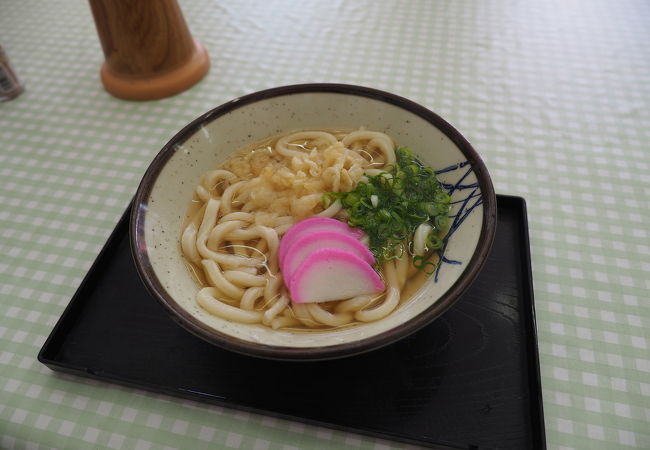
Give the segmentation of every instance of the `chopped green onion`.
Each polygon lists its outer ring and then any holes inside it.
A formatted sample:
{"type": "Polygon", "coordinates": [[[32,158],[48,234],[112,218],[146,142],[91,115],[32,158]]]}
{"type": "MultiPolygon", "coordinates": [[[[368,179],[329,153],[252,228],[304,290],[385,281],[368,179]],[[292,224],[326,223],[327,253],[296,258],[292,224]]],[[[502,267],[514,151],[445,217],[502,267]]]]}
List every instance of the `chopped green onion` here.
{"type": "Polygon", "coordinates": [[[440,191],[435,194],[434,198],[434,202],[443,204],[446,203],[448,204],[450,202],[451,198],[447,193],[440,191]]]}
{"type": "MultiPolygon", "coordinates": [[[[411,149],[401,147],[396,150],[396,163],[377,175],[373,176],[367,175],[368,181],[359,183],[352,192],[331,192],[324,195],[323,204],[326,208],[338,198],[349,215],[348,221],[349,225],[363,230],[369,236],[370,248],[379,264],[403,253],[405,247],[409,249],[410,243],[405,246],[405,241],[411,241],[416,227],[422,223],[428,223],[434,229],[427,241],[427,248],[432,249],[442,248],[442,242],[438,232],[446,230],[449,225],[450,196],[446,193],[437,179],[433,169],[423,166],[421,162],[414,158],[411,149]]],[[[423,268],[428,268],[431,263],[423,264],[423,268]]],[[[418,258],[414,257],[413,262],[417,265],[418,258]]]]}
{"type": "Polygon", "coordinates": [[[449,224],[449,220],[448,216],[444,215],[439,215],[435,217],[434,221],[435,225],[438,230],[445,230],[448,228],[449,224]]]}
{"type": "Polygon", "coordinates": [[[330,195],[326,193],[327,194],[323,194],[322,199],[323,206],[326,210],[333,202],[334,201],[330,195]]]}
{"type": "Polygon", "coordinates": [[[443,244],[443,242],[441,238],[437,235],[432,232],[427,238],[426,243],[427,248],[433,250],[437,250],[442,248],[443,244]]]}
{"type": "Polygon", "coordinates": [[[430,261],[426,261],[425,257],[420,255],[416,255],[413,259],[413,263],[416,268],[419,269],[423,270],[429,268],[428,270],[425,270],[425,274],[426,273],[430,275],[434,273],[436,269],[437,266],[431,262],[430,261]]]}

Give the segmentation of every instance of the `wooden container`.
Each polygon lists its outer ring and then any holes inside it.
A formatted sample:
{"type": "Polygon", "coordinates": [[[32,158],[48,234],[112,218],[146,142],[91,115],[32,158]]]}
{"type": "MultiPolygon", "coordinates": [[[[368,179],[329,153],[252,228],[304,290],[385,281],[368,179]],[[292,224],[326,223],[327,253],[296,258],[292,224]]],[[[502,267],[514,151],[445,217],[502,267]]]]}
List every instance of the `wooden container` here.
{"type": "Polygon", "coordinates": [[[175,95],[194,85],[204,77],[209,68],[209,60],[207,52],[201,44],[192,38],[177,0],[89,0],[105,58],[100,74],[103,85],[110,94],[123,99],[132,100],[151,100],[175,95]]]}

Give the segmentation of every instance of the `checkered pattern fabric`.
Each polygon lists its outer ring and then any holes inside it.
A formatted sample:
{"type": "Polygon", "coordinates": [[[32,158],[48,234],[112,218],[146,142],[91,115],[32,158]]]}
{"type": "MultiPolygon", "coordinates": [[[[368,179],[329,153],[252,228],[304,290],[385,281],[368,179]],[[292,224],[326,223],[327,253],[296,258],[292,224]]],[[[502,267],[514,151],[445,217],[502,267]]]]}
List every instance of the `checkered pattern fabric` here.
{"type": "Polygon", "coordinates": [[[0,106],[0,447],[9,449],[72,448],[159,449],[239,448],[243,449],[404,448],[399,444],[178,399],[55,373],[38,363],[35,356],[131,198],[149,162],[170,137],[193,118],[234,97],[268,87],[305,82],[343,82],[381,88],[412,99],[441,114],[465,134],[484,158],[499,193],[524,196],[528,203],[547,439],[550,449],[650,448],[650,46],[650,3],[644,0],[454,1],[180,0],[191,33],[207,47],[213,64],[209,75],[194,88],[166,100],[138,103],[115,100],[103,90],[97,73],[103,58],[88,2],[52,2],[0,0],[0,40],[26,90],[22,96],[0,106]]]}

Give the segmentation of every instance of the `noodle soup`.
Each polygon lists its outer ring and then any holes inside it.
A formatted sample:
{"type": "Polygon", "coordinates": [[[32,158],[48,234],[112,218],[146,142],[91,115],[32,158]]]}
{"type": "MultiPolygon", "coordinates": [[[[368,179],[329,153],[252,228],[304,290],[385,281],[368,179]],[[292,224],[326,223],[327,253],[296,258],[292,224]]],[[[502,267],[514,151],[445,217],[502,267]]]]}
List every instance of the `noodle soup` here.
{"type": "Polygon", "coordinates": [[[359,86],[328,84],[312,84],[279,87],[246,95],[213,108],[186,125],[163,146],[146,171],[136,193],[130,221],[130,244],[136,268],[151,296],[185,329],[211,344],[250,356],[288,360],[320,360],[361,354],[396,341],[425,326],[449,309],[475,280],[487,260],[496,228],[496,199],[487,169],[469,142],[448,122],[423,106],[393,94],[359,86]],[[361,312],[378,313],[393,307],[386,296],[361,309],[339,314],[337,307],[359,293],[337,289],[352,278],[342,264],[334,265],[338,273],[318,270],[319,279],[304,276],[321,251],[290,238],[299,228],[319,220],[330,221],[351,229],[362,229],[367,236],[366,249],[377,263],[364,260],[353,268],[367,281],[374,275],[372,290],[390,286],[389,271],[381,269],[388,260],[401,281],[395,258],[400,248],[411,256],[410,264],[420,267],[416,277],[427,278],[438,252],[443,255],[431,278],[419,286],[420,279],[407,281],[391,313],[378,320],[363,323],[361,312]],[[418,152],[418,159],[432,169],[449,198],[449,227],[443,239],[433,231],[443,223],[404,227],[389,227],[394,238],[381,245],[383,219],[412,217],[414,210],[399,208],[402,202],[385,189],[418,194],[411,200],[428,212],[437,208],[433,196],[424,189],[412,189],[407,173],[428,171],[395,144],[400,143],[418,152]],[[236,178],[247,166],[264,189],[234,189],[238,179],[214,170],[227,170],[236,178]],[[314,158],[287,158],[287,173],[273,160],[285,150],[308,153],[315,149],[323,156],[314,158]],[[212,286],[203,260],[215,262],[220,276],[231,284],[212,286]],[[326,161],[328,142],[345,147],[350,160],[344,168],[335,152],[326,161]],[[363,126],[390,134],[391,141],[382,136],[345,138],[363,126]],[[323,135],[303,135],[281,141],[290,130],[312,130],[324,123],[323,135]],[[270,153],[272,157],[248,164],[240,149],[253,153],[270,153]],[[300,201],[281,191],[290,187],[302,188],[300,201]],[[314,315],[327,320],[351,319],[349,323],[329,325],[316,321],[314,315]],[[390,169],[388,145],[393,151],[399,170],[390,169]],[[341,205],[332,218],[314,216],[341,205]],[[228,319],[230,311],[243,316],[249,323],[228,319]],[[230,201],[230,212],[220,210],[224,194],[230,201]],[[412,246],[397,241],[412,233],[412,246]],[[248,209],[252,201],[270,211],[248,209]],[[274,173],[252,172],[268,165],[274,173]],[[311,252],[303,263],[295,258],[307,251],[311,252]],[[284,259],[268,257],[274,251],[285,255],[284,259]],[[193,196],[190,218],[183,218],[193,196]],[[355,178],[355,164],[364,171],[355,178]],[[324,292],[338,296],[330,299],[320,295],[324,292]],[[271,183],[279,183],[279,188],[268,191],[271,183]],[[226,223],[236,220],[244,223],[237,226],[226,223]],[[249,296],[232,296],[250,290],[249,296]],[[189,266],[194,267],[198,276],[192,276],[189,266]],[[311,179],[314,170],[321,181],[311,179]],[[442,239],[444,247],[435,250],[442,239]],[[205,215],[210,208],[215,216],[205,215]]]}
{"type": "MultiPolygon", "coordinates": [[[[345,195],[373,177],[385,177],[392,184],[387,171],[396,166],[396,145],[388,135],[373,131],[311,130],[287,133],[258,142],[235,153],[225,163],[203,175],[194,192],[180,240],[182,252],[195,279],[201,287],[195,300],[201,308],[213,315],[238,323],[257,324],[275,329],[296,331],[338,329],[379,320],[391,314],[425,282],[427,275],[420,267],[437,264],[437,253],[431,250],[430,242],[445,233],[444,226],[433,233],[430,226],[410,230],[410,234],[379,256],[374,267],[384,283],[384,291],[319,303],[300,303],[292,300],[278,260],[278,250],[282,237],[294,224],[311,217],[327,217],[347,222],[352,220],[345,195]]],[[[371,235],[361,239],[365,245],[373,244],[371,235]]]]}

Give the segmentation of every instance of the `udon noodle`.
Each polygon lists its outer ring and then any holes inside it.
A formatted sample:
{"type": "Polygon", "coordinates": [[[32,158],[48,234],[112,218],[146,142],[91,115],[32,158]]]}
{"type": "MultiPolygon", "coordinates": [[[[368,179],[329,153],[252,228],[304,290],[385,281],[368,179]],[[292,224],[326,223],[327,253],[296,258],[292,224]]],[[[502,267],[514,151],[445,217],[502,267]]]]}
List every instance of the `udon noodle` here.
{"type": "Polygon", "coordinates": [[[424,244],[414,239],[413,247],[385,263],[379,268],[386,288],[382,293],[323,303],[293,303],[283,282],[277,259],[277,252],[280,238],[295,223],[312,215],[345,219],[339,200],[324,209],[322,199],[324,192],[349,192],[367,175],[373,175],[395,162],[395,144],[386,134],[363,130],[349,132],[301,131],[275,137],[242,150],[231,157],[220,167],[204,174],[196,188],[190,215],[181,237],[182,251],[202,286],[197,296],[197,303],[209,313],[231,321],[269,326],[273,328],[326,328],[379,320],[398,308],[407,280],[418,272],[410,262],[410,255],[425,253],[424,244]]]}

